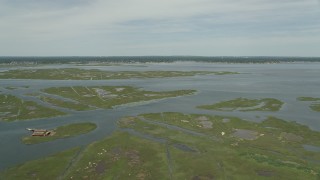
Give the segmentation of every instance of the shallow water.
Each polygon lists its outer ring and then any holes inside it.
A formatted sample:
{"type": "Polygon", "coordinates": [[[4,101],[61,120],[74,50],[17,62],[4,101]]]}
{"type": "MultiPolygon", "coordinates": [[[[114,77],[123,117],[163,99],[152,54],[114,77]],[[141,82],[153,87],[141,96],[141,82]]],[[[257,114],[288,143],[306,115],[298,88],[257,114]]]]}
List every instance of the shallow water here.
{"type": "Polygon", "coordinates": [[[315,152],[320,152],[320,147],[319,146],[307,145],[303,145],[303,148],[308,151],[315,152]]]}
{"type": "MultiPolygon", "coordinates": [[[[45,68],[54,68],[75,67],[87,69],[96,69],[118,71],[132,70],[137,71],[159,70],[204,71],[235,71],[242,74],[215,76],[217,75],[202,75],[191,77],[181,77],[160,79],[139,79],[117,80],[45,80],[0,80],[0,89],[1,93],[12,94],[17,96],[26,100],[35,100],[34,97],[25,96],[24,94],[35,92],[48,87],[67,86],[127,85],[145,88],[145,89],[159,91],[185,89],[194,89],[198,91],[195,95],[173,98],[147,103],[138,103],[127,106],[121,106],[114,109],[106,110],[97,110],[82,112],[70,111],[64,110],[70,114],[65,116],[43,119],[38,119],[26,121],[6,122],[0,122],[0,170],[26,161],[46,156],[53,153],[77,146],[82,146],[101,139],[111,134],[116,128],[116,121],[123,116],[130,116],[145,113],[172,111],[187,113],[199,113],[203,114],[236,116],[251,121],[261,122],[268,116],[275,116],[290,121],[295,121],[308,126],[314,130],[320,130],[319,116],[319,112],[311,111],[308,106],[310,102],[300,102],[296,100],[297,97],[304,96],[320,97],[320,63],[295,63],[273,64],[226,64],[204,63],[186,63],[179,62],[175,63],[161,63],[163,64],[150,63],[146,64],[146,67],[142,66],[122,65],[124,66],[101,66],[50,65],[46,65],[45,68]],[[99,127],[94,131],[88,134],[78,136],[35,145],[25,145],[21,143],[20,138],[28,134],[25,128],[50,128],[76,122],[95,122],[99,127]],[[240,111],[226,112],[205,110],[194,108],[199,105],[210,104],[221,101],[233,99],[238,97],[253,98],[275,98],[285,102],[283,108],[278,112],[238,112],[240,111]],[[27,86],[31,88],[21,88],[13,90],[4,89],[5,87],[12,86],[27,86]]],[[[50,106],[49,104],[37,101],[43,105],[50,106]]],[[[0,71],[9,70],[6,68],[0,68],[0,71]]]]}

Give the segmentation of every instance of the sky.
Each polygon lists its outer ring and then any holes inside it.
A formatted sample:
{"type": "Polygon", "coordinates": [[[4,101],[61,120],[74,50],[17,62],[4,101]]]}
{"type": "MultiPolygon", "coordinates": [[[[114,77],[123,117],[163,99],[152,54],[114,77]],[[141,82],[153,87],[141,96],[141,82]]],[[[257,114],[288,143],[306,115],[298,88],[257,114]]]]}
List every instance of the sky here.
{"type": "Polygon", "coordinates": [[[0,0],[0,56],[142,56],[157,55],[161,56],[182,55],[211,56],[320,56],[320,0],[0,0]]]}

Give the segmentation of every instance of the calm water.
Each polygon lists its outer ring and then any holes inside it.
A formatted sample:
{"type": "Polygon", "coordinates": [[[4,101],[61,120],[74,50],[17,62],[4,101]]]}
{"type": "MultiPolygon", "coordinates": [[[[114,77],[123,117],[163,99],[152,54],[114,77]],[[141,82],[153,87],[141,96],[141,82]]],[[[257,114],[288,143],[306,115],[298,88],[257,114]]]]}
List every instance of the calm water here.
{"type": "MultiPolygon", "coordinates": [[[[311,111],[308,107],[309,103],[296,101],[296,98],[302,96],[309,96],[320,97],[320,63],[262,64],[238,64],[188,63],[177,62],[168,64],[165,63],[161,64],[150,63],[142,66],[134,65],[112,66],[90,66],[56,65],[36,67],[37,68],[55,68],[76,67],[86,69],[97,69],[115,71],[123,71],[127,70],[134,71],[160,70],[205,71],[235,71],[243,74],[218,76],[210,75],[161,79],[145,79],[81,81],[73,80],[56,80],[52,81],[44,80],[0,80],[0,92],[5,93],[12,94],[27,100],[36,100],[32,97],[24,96],[25,93],[35,92],[41,89],[50,87],[63,86],[119,85],[129,85],[157,91],[167,90],[190,89],[194,89],[198,91],[197,95],[166,99],[146,104],[140,104],[124,106],[109,110],[98,110],[82,112],[67,111],[69,115],[61,117],[24,121],[10,122],[0,122],[0,170],[26,161],[38,158],[76,146],[85,145],[110,135],[117,128],[115,123],[120,117],[145,113],[171,111],[175,111],[187,113],[196,113],[238,116],[250,121],[255,121],[260,122],[268,116],[275,116],[290,121],[295,121],[308,126],[314,130],[320,131],[320,113],[311,111]],[[88,122],[88,121],[96,123],[99,127],[91,133],[71,138],[58,140],[51,142],[34,145],[25,145],[20,142],[21,138],[29,133],[24,129],[28,127],[35,128],[53,128],[57,126],[78,122],[88,122]],[[197,105],[210,104],[223,100],[233,99],[238,97],[259,98],[276,98],[286,102],[280,112],[219,112],[196,109],[197,105]],[[27,86],[31,87],[26,89],[22,88],[14,90],[8,90],[3,87],[12,86],[27,86]]],[[[9,70],[6,68],[0,68],[0,71],[9,70]]],[[[48,106],[48,104],[40,102],[42,104],[48,106]]]]}

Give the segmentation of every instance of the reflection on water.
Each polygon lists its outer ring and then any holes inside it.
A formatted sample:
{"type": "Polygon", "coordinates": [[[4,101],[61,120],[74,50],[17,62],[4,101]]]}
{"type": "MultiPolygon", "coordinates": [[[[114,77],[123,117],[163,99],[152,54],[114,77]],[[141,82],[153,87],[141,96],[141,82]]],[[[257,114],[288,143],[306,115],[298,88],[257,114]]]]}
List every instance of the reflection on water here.
{"type": "MultiPolygon", "coordinates": [[[[185,113],[197,113],[213,115],[221,115],[236,116],[251,121],[256,121],[260,122],[268,116],[275,116],[287,120],[294,121],[306,125],[315,130],[320,130],[319,113],[311,111],[305,103],[297,101],[296,98],[302,96],[309,96],[320,97],[320,63],[253,64],[181,63],[162,64],[151,63],[146,66],[83,66],[80,68],[119,71],[131,70],[136,71],[163,70],[169,71],[173,70],[190,71],[188,70],[201,71],[234,71],[242,73],[240,74],[219,76],[209,75],[160,79],[139,79],[117,80],[37,80],[0,80],[0,89],[1,93],[5,93],[12,94],[27,100],[35,100],[35,98],[29,96],[25,96],[26,93],[32,93],[48,87],[77,86],[127,85],[145,88],[147,90],[162,91],[184,89],[194,89],[199,92],[192,96],[188,96],[173,98],[128,106],[122,106],[114,109],[104,110],[96,110],[83,112],[67,111],[70,115],[45,119],[38,119],[26,121],[8,122],[0,122],[0,169],[20,163],[29,160],[41,157],[69,148],[76,146],[82,146],[103,138],[111,134],[116,128],[116,121],[124,116],[134,116],[143,113],[152,113],[170,111],[175,111],[185,113]],[[19,139],[29,133],[24,129],[28,127],[35,128],[43,128],[50,129],[59,126],[77,122],[95,122],[99,127],[91,133],[66,139],[61,139],[51,142],[33,145],[23,145],[19,139]],[[283,108],[278,112],[225,112],[205,110],[194,108],[199,105],[212,104],[221,101],[233,99],[238,97],[251,98],[275,98],[285,102],[283,108]],[[20,88],[13,90],[4,89],[9,86],[14,87],[29,86],[29,88],[20,88]]],[[[74,65],[49,65],[44,67],[47,68],[78,67],[74,65]]],[[[50,106],[46,102],[41,105],[50,106]]],[[[3,67],[0,71],[7,70],[3,67]]]]}

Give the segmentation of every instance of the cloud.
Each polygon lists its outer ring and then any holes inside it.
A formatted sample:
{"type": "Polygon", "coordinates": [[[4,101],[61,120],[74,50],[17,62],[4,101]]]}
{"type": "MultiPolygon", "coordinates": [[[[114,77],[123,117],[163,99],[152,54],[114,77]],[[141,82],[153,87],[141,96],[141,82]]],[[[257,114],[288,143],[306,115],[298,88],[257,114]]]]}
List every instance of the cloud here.
{"type": "MultiPolygon", "coordinates": [[[[166,45],[170,47],[170,44],[178,49],[177,44],[184,43],[196,44],[200,42],[209,46],[204,50],[210,52],[210,46],[218,47],[213,42],[221,42],[223,38],[228,42],[232,39],[239,39],[243,42],[265,43],[256,38],[263,38],[268,43],[277,43],[273,39],[286,37],[286,42],[301,36],[304,45],[313,44],[315,39],[319,41],[320,30],[319,9],[315,0],[284,0],[280,1],[272,0],[163,0],[61,0],[54,1],[44,0],[31,0],[27,1],[21,0],[6,0],[0,2],[0,55],[17,54],[37,54],[37,50],[41,49],[49,55],[64,55],[65,51],[59,50],[62,42],[68,47],[70,53],[77,55],[79,50],[83,53],[105,55],[128,54],[129,50],[121,49],[121,47],[127,47],[135,50],[143,56],[143,48],[154,47],[166,45]],[[115,50],[106,53],[100,46],[115,50]],[[29,44],[28,49],[20,50],[29,44]]],[[[164,50],[159,49],[158,54],[166,54],[164,50]]],[[[189,49],[184,53],[193,53],[189,49]]],[[[294,44],[299,43],[294,40],[294,44]]]]}

